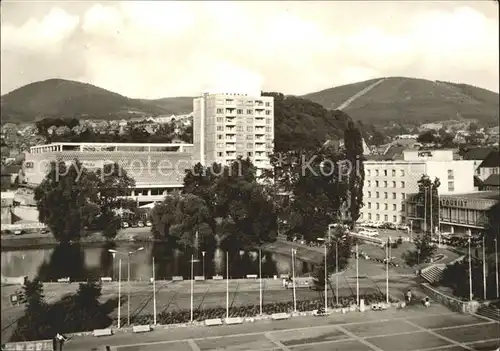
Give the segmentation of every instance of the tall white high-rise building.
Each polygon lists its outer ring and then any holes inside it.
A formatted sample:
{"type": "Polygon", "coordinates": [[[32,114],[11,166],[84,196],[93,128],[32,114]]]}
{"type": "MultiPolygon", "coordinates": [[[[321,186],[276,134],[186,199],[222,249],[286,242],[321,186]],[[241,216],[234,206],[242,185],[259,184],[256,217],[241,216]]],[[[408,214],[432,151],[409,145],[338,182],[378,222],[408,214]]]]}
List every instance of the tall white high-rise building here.
{"type": "Polygon", "coordinates": [[[213,163],[228,164],[238,157],[249,158],[258,169],[270,168],[269,155],[273,152],[274,130],[274,105],[273,97],[261,96],[250,96],[243,94],[207,94],[193,100],[193,145],[194,151],[193,160],[207,166],[213,163]]]}

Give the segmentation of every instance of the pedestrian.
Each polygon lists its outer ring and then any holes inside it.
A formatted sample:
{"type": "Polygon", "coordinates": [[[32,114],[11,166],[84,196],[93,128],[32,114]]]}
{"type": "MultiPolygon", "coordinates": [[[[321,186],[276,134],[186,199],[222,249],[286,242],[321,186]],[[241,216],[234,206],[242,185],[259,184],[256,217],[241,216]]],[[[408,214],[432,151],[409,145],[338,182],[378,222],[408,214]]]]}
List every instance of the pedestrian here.
{"type": "Polygon", "coordinates": [[[63,334],[57,333],[56,336],[57,341],[58,339],[59,347],[59,351],[62,351],[63,349],[63,345],[66,340],[67,342],[67,338],[62,335],[63,334]]]}
{"type": "Polygon", "coordinates": [[[406,294],[406,299],[408,304],[410,304],[412,297],[412,293],[410,289],[409,288],[406,294]]]}

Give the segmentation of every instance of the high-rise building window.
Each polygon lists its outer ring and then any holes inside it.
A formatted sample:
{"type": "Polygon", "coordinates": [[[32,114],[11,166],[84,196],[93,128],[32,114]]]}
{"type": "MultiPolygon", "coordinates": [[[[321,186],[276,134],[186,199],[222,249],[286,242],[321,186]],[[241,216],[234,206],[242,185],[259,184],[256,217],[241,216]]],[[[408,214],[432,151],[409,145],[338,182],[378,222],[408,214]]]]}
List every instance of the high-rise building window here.
{"type": "Polygon", "coordinates": [[[376,198],[380,198],[380,196],[379,192],[376,192],[376,198]]]}
{"type": "Polygon", "coordinates": [[[386,192],[384,192],[384,198],[387,199],[388,199],[388,193],[386,192]]]}
{"type": "Polygon", "coordinates": [[[387,176],[388,175],[388,171],[386,170],[384,170],[384,176],[387,176]]]}
{"type": "Polygon", "coordinates": [[[387,188],[388,186],[388,182],[386,181],[384,181],[384,188],[387,188]]]}
{"type": "Polygon", "coordinates": [[[251,126],[247,126],[247,132],[252,132],[253,131],[253,127],[251,126]]]}
{"type": "Polygon", "coordinates": [[[392,194],[392,198],[395,199],[396,199],[397,194],[393,192],[392,194]]]}
{"type": "Polygon", "coordinates": [[[403,181],[401,181],[401,188],[405,188],[405,182],[403,181]]]}
{"type": "Polygon", "coordinates": [[[393,204],[392,208],[393,206],[393,211],[396,211],[397,210],[397,206],[398,205],[394,204],[393,204]]]}
{"type": "Polygon", "coordinates": [[[371,220],[372,218],[372,214],[370,213],[368,213],[368,219],[371,220]]]}
{"type": "Polygon", "coordinates": [[[223,123],[224,121],[224,117],[217,117],[217,123],[223,123]]]}
{"type": "Polygon", "coordinates": [[[371,202],[368,202],[368,209],[371,209],[371,202]]]}
{"type": "Polygon", "coordinates": [[[376,214],[376,220],[379,221],[380,219],[380,215],[378,214],[376,214]]]}
{"type": "Polygon", "coordinates": [[[368,191],[368,196],[366,197],[371,198],[371,191],[368,191]]]}
{"type": "Polygon", "coordinates": [[[247,143],[247,148],[249,149],[253,148],[253,143],[247,143]]]}
{"type": "Polygon", "coordinates": [[[266,115],[271,115],[271,111],[270,110],[266,110],[266,115]]]}
{"type": "Polygon", "coordinates": [[[387,222],[388,220],[388,215],[384,215],[384,221],[387,222]]]}
{"type": "Polygon", "coordinates": [[[396,176],[396,170],[393,169],[392,171],[392,175],[393,177],[396,176]]]}
{"type": "Polygon", "coordinates": [[[448,191],[454,191],[454,181],[449,181],[448,184],[448,191]]]}
{"type": "Polygon", "coordinates": [[[393,223],[396,223],[397,221],[397,216],[395,215],[393,215],[393,223]]]}
{"type": "Polygon", "coordinates": [[[223,155],[223,153],[221,152],[216,153],[218,154],[218,157],[222,157],[223,155]]]}
{"type": "Polygon", "coordinates": [[[224,131],[224,126],[217,126],[217,131],[224,131]]]}
{"type": "Polygon", "coordinates": [[[242,113],[243,115],[243,109],[237,109],[237,114],[241,115],[242,113]]]}
{"type": "Polygon", "coordinates": [[[407,194],[403,193],[401,195],[402,200],[405,200],[406,199],[406,195],[407,194]]]}
{"type": "Polygon", "coordinates": [[[367,175],[370,176],[371,175],[371,171],[369,168],[367,171],[367,175]]]}
{"type": "Polygon", "coordinates": [[[272,123],[272,119],[271,118],[267,118],[266,120],[266,124],[271,125],[272,123]]]}
{"type": "Polygon", "coordinates": [[[270,102],[266,102],[265,105],[266,107],[270,107],[271,105],[271,103],[270,102]]]}
{"type": "Polygon", "coordinates": [[[376,209],[379,210],[380,208],[380,204],[378,203],[376,203],[376,209]]]}
{"type": "Polygon", "coordinates": [[[243,132],[244,131],[244,127],[242,126],[237,126],[237,132],[243,132]]]}
{"type": "Polygon", "coordinates": [[[455,179],[454,178],[454,174],[453,169],[448,169],[450,170],[447,170],[448,179],[451,180],[455,179]]]}
{"type": "Polygon", "coordinates": [[[388,203],[384,204],[384,210],[388,210],[388,204],[386,204],[388,203]]]}
{"type": "Polygon", "coordinates": [[[367,182],[367,186],[370,187],[371,187],[371,182],[369,179],[367,182]]]}
{"type": "Polygon", "coordinates": [[[378,180],[375,182],[376,184],[377,189],[379,186],[379,181],[378,180]]]}
{"type": "Polygon", "coordinates": [[[224,113],[224,109],[222,108],[217,108],[216,113],[219,114],[223,114],[224,113]]]}
{"type": "Polygon", "coordinates": [[[253,110],[251,109],[247,109],[247,114],[249,115],[253,114],[253,110]]]}
{"type": "Polygon", "coordinates": [[[400,170],[400,174],[401,176],[405,176],[405,170],[401,169],[403,170],[400,170]]]}
{"type": "Polygon", "coordinates": [[[223,135],[219,134],[218,133],[217,138],[218,140],[222,140],[223,139],[223,135]]]}
{"type": "Polygon", "coordinates": [[[379,170],[375,170],[376,176],[379,176],[379,170]]]}
{"type": "Polygon", "coordinates": [[[266,132],[272,132],[272,127],[268,126],[266,126],[266,132]]]}
{"type": "Polygon", "coordinates": [[[247,152],[247,156],[250,157],[252,157],[253,153],[251,152],[247,152]]]}
{"type": "Polygon", "coordinates": [[[250,134],[246,136],[246,139],[249,140],[253,140],[254,139],[253,135],[250,134]]]}
{"type": "Polygon", "coordinates": [[[392,183],[392,187],[395,188],[396,188],[396,181],[393,181],[392,183]]]}

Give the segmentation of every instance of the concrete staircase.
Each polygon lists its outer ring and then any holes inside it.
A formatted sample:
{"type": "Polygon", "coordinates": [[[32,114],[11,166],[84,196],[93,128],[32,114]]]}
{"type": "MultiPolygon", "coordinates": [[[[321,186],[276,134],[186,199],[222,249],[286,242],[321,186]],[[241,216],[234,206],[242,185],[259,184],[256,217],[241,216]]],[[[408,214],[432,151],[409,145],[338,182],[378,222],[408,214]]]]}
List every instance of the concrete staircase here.
{"type": "Polygon", "coordinates": [[[443,269],[440,267],[435,265],[429,267],[421,272],[421,277],[431,284],[438,282],[442,279],[443,275],[443,269]]]}
{"type": "Polygon", "coordinates": [[[495,321],[500,322],[500,310],[493,306],[487,305],[483,305],[477,310],[476,314],[490,319],[495,321]]]}

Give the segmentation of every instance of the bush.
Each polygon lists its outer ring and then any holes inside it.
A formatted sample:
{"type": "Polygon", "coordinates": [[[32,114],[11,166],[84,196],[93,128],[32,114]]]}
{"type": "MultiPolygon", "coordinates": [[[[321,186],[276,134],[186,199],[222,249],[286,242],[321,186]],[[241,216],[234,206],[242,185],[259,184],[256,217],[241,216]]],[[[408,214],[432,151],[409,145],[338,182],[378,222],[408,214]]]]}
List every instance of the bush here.
{"type": "MultiPolygon", "coordinates": [[[[158,313],[157,322],[161,324],[180,324],[190,322],[190,310],[186,309],[183,310],[158,313]]],[[[207,319],[222,318],[226,318],[226,309],[222,307],[217,307],[193,311],[193,319],[196,321],[202,321],[207,319]]],[[[247,305],[245,306],[230,307],[229,312],[229,317],[253,317],[260,313],[260,305],[247,305]]],[[[264,314],[270,315],[276,313],[291,313],[293,310],[293,302],[290,301],[286,302],[280,302],[264,304],[262,309],[264,314]]],[[[324,306],[324,300],[320,299],[316,300],[307,300],[297,301],[297,310],[301,312],[314,310],[324,306]]],[[[335,298],[328,299],[329,308],[334,307],[334,308],[347,307],[356,303],[356,297],[339,297],[339,306],[335,306],[335,298]]],[[[141,325],[152,324],[154,319],[152,315],[131,316],[131,324],[136,325],[141,325]]],[[[385,295],[379,294],[370,294],[368,295],[361,295],[359,299],[364,299],[366,305],[381,302],[385,302],[385,295]]],[[[122,321],[122,325],[126,325],[126,317],[122,321]]],[[[391,303],[397,301],[390,299],[391,303]]]]}

